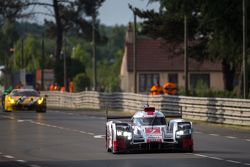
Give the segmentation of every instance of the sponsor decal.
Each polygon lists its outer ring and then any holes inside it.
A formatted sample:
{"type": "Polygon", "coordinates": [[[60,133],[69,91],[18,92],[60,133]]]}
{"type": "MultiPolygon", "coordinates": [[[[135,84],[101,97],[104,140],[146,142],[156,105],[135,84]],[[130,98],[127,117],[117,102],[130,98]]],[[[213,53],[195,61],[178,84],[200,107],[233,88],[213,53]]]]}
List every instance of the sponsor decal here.
{"type": "Polygon", "coordinates": [[[156,135],[160,135],[161,133],[160,132],[160,128],[145,128],[145,133],[148,135],[152,135],[152,136],[156,135]]]}
{"type": "Polygon", "coordinates": [[[152,143],[150,142],[158,143],[162,143],[162,139],[160,138],[148,138],[147,141],[147,143],[152,143]]]}
{"type": "Polygon", "coordinates": [[[145,128],[145,132],[147,136],[147,143],[154,142],[161,143],[162,141],[162,137],[161,133],[160,128],[145,128]]]}

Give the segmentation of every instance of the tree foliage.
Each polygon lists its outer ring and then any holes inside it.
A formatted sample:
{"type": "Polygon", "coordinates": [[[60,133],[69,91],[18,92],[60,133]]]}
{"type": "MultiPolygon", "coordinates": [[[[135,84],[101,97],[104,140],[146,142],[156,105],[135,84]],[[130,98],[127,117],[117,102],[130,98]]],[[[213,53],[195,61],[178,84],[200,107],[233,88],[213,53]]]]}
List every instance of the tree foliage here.
{"type": "Polygon", "coordinates": [[[24,12],[24,10],[28,7],[29,3],[29,0],[1,0],[0,3],[0,22],[3,23],[7,20],[11,22],[15,22],[17,18],[27,17],[30,15],[24,12]]]}
{"type": "MultiPolygon", "coordinates": [[[[0,53],[0,63],[8,65],[11,72],[20,70],[22,59],[27,72],[33,72],[37,69],[41,68],[41,63],[44,62],[44,68],[54,68],[56,71],[56,82],[62,85],[63,77],[64,73],[63,68],[63,54],[66,54],[67,78],[77,80],[75,81],[82,84],[82,80],[86,80],[87,84],[79,90],[85,90],[85,86],[89,88],[92,81],[92,47],[91,43],[92,37],[91,35],[93,18],[98,16],[98,9],[105,0],[75,0],[71,1],[57,0],[48,1],[38,0],[8,0],[10,1],[2,0],[0,4],[12,4],[8,7],[13,7],[9,12],[12,19],[3,19],[7,16],[6,12],[7,8],[0,11],[1,34],[0,43],[1,48],[0,53]],[[32,16],[40,13],[32,10],[24,10],[30,6],[34,7],[38,6],[42,6],[48,9],[48,13],[41,13],[50,16],[54,19],[52,20],[46,20],[44,25],[33,24],[25,22],[18,18],[26,18],[32,16]],[[42,61],[42,36],[45,35],[45,57],[42,61]],[[21,4],[23,6],[13,5],[13,3],[21,4]],[[22,52],[22,38],[23,40],[23,55],[22,52]],[[15,52],[10,52],[10,49],[15,50],[15,52]],[[18,6],[20,8],[14,8],[18,6]],[[28,11],[30,13],[24,13],[28,11]],[[12,12],[16,10],[17,12],[12,12]]],[[[109,91],[119,90],[119,74],[126,27],[122,26],[107,27],[103,25],[99,26],[98,18],[95,23],[96,43],[97,73],[98,76],[97,81],[98,90],[109,91]]]]}
{"type": "Polygon", "coordinates": [[[85,73],[80,73],[78,74],[77,74],[73,80],[74,85],[76,93],[77,92],[84,91],[84,90],[89,88],[90,86],[90,80],[86,75],[85,73]]]}
{"type": "Polygon", "coordinates": [[[29,15],[23,12],[28,6],[28,1],[26,0],[19,1],[15,0],[1,0],[0,3],[0,37],[1,35],[0,42],[1,47],[0,54],[0,64],[5,64],[6,66],[6,70],[8,69],[9,65],[9,58],[12,53],[10,52],[10,48],[12,48],[14,43],[18,38],[17,30],[15,28],[15,22],[16,20],[24,17],[28,17],[29,15]]]}
{"type": "Polygon", "coordinates": [[[50,54],[54,52],[51,50],[51,46],[53,49],[54,45],[54,44],[51,40],[47,39],[43,39],[45,40],[45,58],[42,60],[42,37],[40,36],[35,36],[31,34],[26,34],[26,38],[21,38],[14,44],[15,52],[13,53],[12,54],[10,58],[11,70],[15,71],[19,71],[19,69],[25,68],[27,72],[33,72],[41,68],[42,61],[46,67],[44,68],[52,68],[53,66],[53,59],[50,54]],[[23,42],[23,54],[22,51],[22,40],[23,42]],[[23,63],[23,68],[22,65],[22,61],[23,63]]]}
{"type": "MultiPolygon", "coordinates": [[[[221,61],[223,69],[225,85],[226,90],[233,90],[234,84],[236,79],[240,79],[236,76],[236,72],[240,70],[242,60],[241,56],[242,52],[242,1],[232,0],[224,0],[220,1],[212,0],[152,0],[149,2],[156,1],[160,2],[161,7],[160,12],[148,11],[143,11],[136,9],[138,16],[146,19],[143,23],[143,33],[156,38],[160,37],[169,42],[179,42],[183,40],[183,18],[186,13],[188,20],[188,36],[189,40],[195,39],[195,40],[199,39],[200,45],[193,48],[189,45],[189,55],[201,60],[209,58],[210,60],[217,61],[221,61]]],[[[250,3],[247,3],[246,7],[249,15],[250,13],[250,3]]],[[[247,31],[249,32],[250,29],[248,25],[247,31]]],[[[250,20],[249,16],[247,20],[250,20]]],[[[247,45],[248,49],[249,45],[247,45]]]]}

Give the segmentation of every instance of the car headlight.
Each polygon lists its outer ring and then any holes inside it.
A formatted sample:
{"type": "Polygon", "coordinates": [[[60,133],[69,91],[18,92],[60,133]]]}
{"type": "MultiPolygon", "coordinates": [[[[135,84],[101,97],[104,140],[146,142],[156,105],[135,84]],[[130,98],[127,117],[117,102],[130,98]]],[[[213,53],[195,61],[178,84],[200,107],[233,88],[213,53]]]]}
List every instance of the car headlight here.
{"type": "Polygon", "coordinates": [[[128,140],[131,140],[132,138],[132,133],[131,132],[123,131],[117,131],[117,136],[122,136],[127,137],[128,140]]]}
{"type": "Polygon", "coordinates": [[[178,131],[176,131],[176,135],[180,135],[178,136],[184,135],[184,131],[182,130],[178,131]]]}
{"type": "Polygon", "coordinates": [[[44,99],[45,98],[41,98],[36,102],[40,105],[43,103],[44,99]]]}
{"type": "Polygon", "coordinates": [[[12,104],[16,103],[15,102],[15,100],[13,98],[9,97],[8,98],[9,102],[12,104]]]}
{"type": "Polygon", "coordinates": [[[192,130],[190,129],[186,130],[182,130],[176,131],[176,137],[179,138],[184,135],[188,135],[192,134],[192,130]]]}
{"type": "Polygon", "coordinates": [[[117,136],[122,136],[122,131],[117,131],[117,136]]]}
{"type": "Polygon", "coordinates": [[[126,130],[123,134],[124,136],[128,138],[128,140],[131,140],[132,138],[132,133],[130,132],[126,132],[126,130]]]}

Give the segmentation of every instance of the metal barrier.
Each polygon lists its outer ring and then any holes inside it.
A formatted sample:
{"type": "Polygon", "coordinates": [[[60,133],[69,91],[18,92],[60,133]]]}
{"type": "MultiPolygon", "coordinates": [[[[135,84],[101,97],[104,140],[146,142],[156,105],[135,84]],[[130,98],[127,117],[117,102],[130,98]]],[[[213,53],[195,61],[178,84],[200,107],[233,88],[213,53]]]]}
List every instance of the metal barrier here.
{"type": "Polygon", "coordinates": [[[134,112],[142,109],[142,107],[148,103],[150,106],[154,106],[155,108],[160,110],[165,113],[176,114],[182,111],[183,117],[188,119],[199,120],[210,122],[222,123],[239,125],[243,125],[250,126],[250,100],[241,99],[219,98],[200,98],[196,97],[176,96],[164,96],[166,95],[149,96],[140,94],[128,93],[103,93],[92,91],[86,91],[78,93],[63,93],[55,91],[51,92],[41,92],[42,95],[47,95],[47,104],[48,108],[80,109],[86,108],[91,109],[105,109],[106,106],[114,110],[120,110],[128,112],[134,112]]]}

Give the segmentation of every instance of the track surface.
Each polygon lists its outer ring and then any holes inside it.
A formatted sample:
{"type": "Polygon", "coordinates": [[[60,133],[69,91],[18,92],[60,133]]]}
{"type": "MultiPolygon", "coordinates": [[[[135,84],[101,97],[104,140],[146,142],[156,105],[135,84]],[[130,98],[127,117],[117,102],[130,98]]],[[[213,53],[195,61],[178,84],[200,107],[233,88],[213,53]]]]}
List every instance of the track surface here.
{"type": "Polygon", "coordinates": [[[151,166],[164,167],[168,166],[175,167],[183,166],[190,167],[208,167],[212,166],[229,167],[250,166],[250,131],[233,130],[201,124],[194,124],[194,135],[195,149],[194,153],[152,153],[122,154],[114,155],[105,151],[104,126],[106,121],[102,112],[76,111],[49,111],[46,113],[36,113],[31,111],[9,113],[0,112],[0,167],[75,167],[92,166],[111,167],[115,166],[124,167],[153,167],[151,166]]]}

